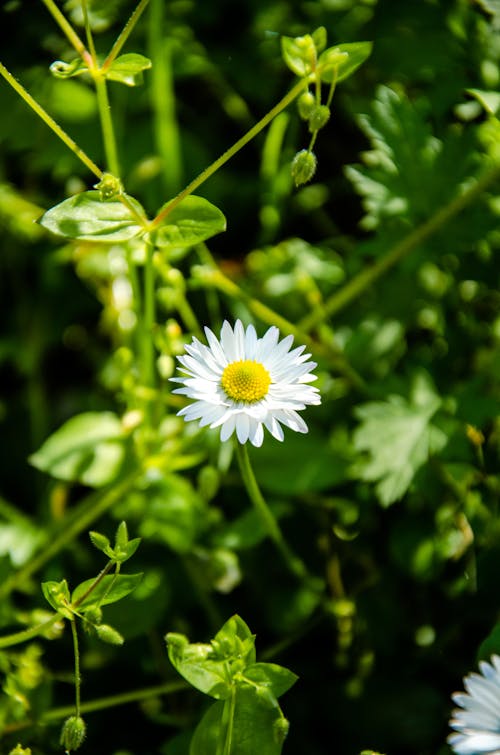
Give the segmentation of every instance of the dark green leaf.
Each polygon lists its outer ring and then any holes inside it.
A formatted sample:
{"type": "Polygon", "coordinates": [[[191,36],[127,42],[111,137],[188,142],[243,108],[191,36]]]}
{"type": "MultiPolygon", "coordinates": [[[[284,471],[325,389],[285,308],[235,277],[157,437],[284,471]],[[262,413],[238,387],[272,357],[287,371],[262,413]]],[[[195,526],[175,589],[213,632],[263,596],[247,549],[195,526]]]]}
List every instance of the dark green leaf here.
{"type": "Polygon", "coordinates": [[[145,212],[141,206],[134,198],[123,194],[123,198],[130,206],[116,198],[108,201],[102,201],[99,191],[92,190],[80,193],[66,200],[47,211],[38,222],[44,227],[55,234],[72,239],[114,243],[120,241],[126,241],[138,235],[144,228],[141,218],[145,221],[145,212]]]}

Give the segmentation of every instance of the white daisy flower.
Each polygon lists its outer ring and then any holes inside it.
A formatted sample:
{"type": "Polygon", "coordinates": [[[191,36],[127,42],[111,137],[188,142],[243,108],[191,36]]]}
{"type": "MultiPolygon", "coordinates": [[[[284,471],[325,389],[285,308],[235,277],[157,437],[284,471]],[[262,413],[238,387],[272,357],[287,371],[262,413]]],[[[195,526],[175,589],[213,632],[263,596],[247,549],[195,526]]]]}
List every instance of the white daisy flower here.
{"type": "Polygon", "coordinates": [[[450,726],[456,731],[448,736],[448,743],[457,755],[479,755],[483,753],[490,753],[494,755],[500,755],[500,656],[492,655],[490,663],[483,661],[479,664],[481,674],[473,672],[464,678],[465,693],[456,693],[451,696],[453,700],[459,707],[453,711],[450,726]]]}
{"type": "Polygon", "coordinates": [[[297,412],[312,404],[320,404],[321,400],[318,389],[308,384],[317,378],[311,372],[317,364],[308,360],[311,354],[303,354],[305,346],[301,346],[290,351],[294,337],[290,335],[279,341],[279,328],[271,326],[262,338],[258,338],[254,327],[250,324],[245,330],[241,321],[237,320],[233,329],[227,321],[222,324],[220,339],[206,326],[207,347],[195,338],[185,347],[187,354],[178,357],[184,376],[170,379],[183,385],[173,392],[182,394],[195,401],[178,412],[186,421],[199,420],[199,426],[220,427],[220,439],[225,442],[235,431],[239,442],[243,444],[249,440],[254,446],[262,446],[265,427],[277,440],[282,441],[284,436],[282,425],[301,433],[308,432],[307,425],[297,412]]]}

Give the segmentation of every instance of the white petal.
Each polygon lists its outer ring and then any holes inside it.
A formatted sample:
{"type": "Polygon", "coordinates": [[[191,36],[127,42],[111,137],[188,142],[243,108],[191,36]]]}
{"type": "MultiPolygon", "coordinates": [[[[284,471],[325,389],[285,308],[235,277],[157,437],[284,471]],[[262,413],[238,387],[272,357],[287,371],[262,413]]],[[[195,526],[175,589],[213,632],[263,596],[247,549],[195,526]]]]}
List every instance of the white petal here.
{"type": "Polygon", "coordinates": [[[233,331],[229,323],[225,320],[222,325],[220,337],[220,342],[223,350],[229,362],[237,361],[238,358],[235,339],[233,331]]]}
{"type": "Polygon", "coordinates": [[[278,341],[279,335],[279,331],[277,327],[273,326],[268,329],[268,330],[263,337],[257,342],[256,353],[255,360],[265,364],[267,356],[273,351],[278,341]]]}
{"type": "Polygon", "coordinates": [[[461,734],[451,735],[448,740],[456,752],[462,755],[472,755],[475,753],[491,752],[500,748],[500,734],[485,732],[475,732],[471,731],[466,734],[461,734]]]}
{"type": "Polygon", "coordinates": [[[247,442],[249,436],[250,424],[249,418],[246,413],[241,413],[236,416],[236,431],[237,437],[240,443],[243,444],[247,442]]]}
{"type": "Polygon", "coordinates": [[[256,360],[256,353],[257,345],[258,341],[256,332],[254,327],[251,323],[247,327],[245,337],[245,358],[251,360],[256,360]]]}
{"type": "Polygon", "coordinates": [[[264,423],[266,427],[269,431],[273,437],[275,437],[279,441],[283,441],[284,437],[284,433],[282,427],[273,415],[269,415],[266,419],[264,423]]]}
{"type": "Polygon", "coordinates": [[[236,418],[235,415],[230,415],[225,422],[221,426],[220,438],[222,442],[227,441],[234,431],[235,427],[235,422],[236,418]]]}
{"type": "Polygon", "coordinates": [[[210,349],[216,360],[218,364],[219,364],[223,367],[227,366],[228,361],[227,357],[224,352],[220,343],[213,332],[207,327],[205,327],[205,332],[210,349]]]}
{"type": "Polygon", "coordinates": [[[253,446],[258,447],[262,446],[264,435],[263,426],[261,422],[255,422],[251,424],[251,425],[249,438],[253,446]]]}

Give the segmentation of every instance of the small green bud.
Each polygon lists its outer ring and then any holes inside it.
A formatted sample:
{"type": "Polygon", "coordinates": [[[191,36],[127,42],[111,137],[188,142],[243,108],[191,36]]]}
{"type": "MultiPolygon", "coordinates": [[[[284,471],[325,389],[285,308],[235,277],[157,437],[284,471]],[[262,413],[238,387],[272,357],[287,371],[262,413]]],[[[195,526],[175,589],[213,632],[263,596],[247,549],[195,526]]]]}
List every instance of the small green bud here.
{"type": "Polygon", "coordinates": [[[300,117],[304,120],[308,120],[316,104],[316,100],[312,92],[306,91],[298,98],[297,102],[298,112],[300,117]]]}
{"type": "Polygon", "coordinates": [[[60,742],[61,746],[65,748],[66,752],[68,753],[79,748],[85,739],[86,731],[86,725],[83,719],[79,716],[72,715],[66,720],[61,731],[60,742]]]}
{"type": "Polygon", "coordinates": [[[109,173],[104,173],[100,181],[93,186],[100,192],[100,197],[102,201],[110,200],[123,193],[123,187],[120,179],[109,173]]]}
{"type": "Polygon", "coordinates": [[[17,744],[15,748],[12,749],[9,753],[9,755],[31,755],[31,749],[22,747],[22,745],[18,744],[17,744]]]}
{"type": "Polygon", "coordinates": [[[280,717],[274,722],[273,727],[273,731],[274,739],[280,744],[282,744],[286,738],[288,734],[289,728],[289,722],[285,717],[280,717]]]}
{"type": "Polygon", "coordinates": [[[315,132],[319,130],[325,126],[328,121],[330,117],[330,108],[325,105],[319,105],[313,109],[309,116],[309,132],[315,132]]]}
{"type": "Polygon", "coordinates": [[[294,182],[297,187],[306,183],[311,180],[315,173],[317,165],[317,159],[313,152],[305,149],[296,153],[291,166],[291,172],[294,182]]]}
{"type": "Polygon", "coordinates": [[[93,625],[97,625],[101,624],[102,618],[102,610],[99,606],[94,606],[84,611],[84,617],[86,621],[93,625]]]}
{"type": "Polygon", "coordinates": [[[124,643],[124,639],[120,633],[115,629],[108,625],[103,624],[95,626],[95,630],[98,637],[104,642],[114,645],[121,645],[124,643]]]}

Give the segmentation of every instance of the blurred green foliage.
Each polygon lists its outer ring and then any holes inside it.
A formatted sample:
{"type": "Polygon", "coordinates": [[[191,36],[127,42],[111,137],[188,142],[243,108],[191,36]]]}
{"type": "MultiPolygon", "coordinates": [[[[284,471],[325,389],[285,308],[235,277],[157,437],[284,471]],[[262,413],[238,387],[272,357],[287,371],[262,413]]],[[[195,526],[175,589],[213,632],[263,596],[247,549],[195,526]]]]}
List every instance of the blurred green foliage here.
{"type": "MultiPolygon", "coordinates": [[[[102,566],[83,534],[45,560],[43,554],[97,502],[102,511],[96,529],[109,535],[122,519],[142,541],[132,568],[144,578],[123,604],[106,606],[106,618],[125,640],[123,647],[100,643],[96,636],[81,637],[84,702],[138,690],[131,702],[86,714],[87,739],[81,751],[137,755],[188,755],[190,738],[205,709],[199,695],[182,689],[164,696],[154,689],[179,679],[167,659],[162,637],[170,631],[209,641],[229,617],[239,613],[257,635],[260,657],[284,665],[300,677],[282,701],[291,726],[283,752],[316,755],[374,750],[409,755],[444,752],[451,693],[479,656],[500,651],[499,612],[500,305],[498,184],[492,184],[329,316],[326,305],[357,275],[374,267],[399,243],[498,165],[500,132],[493,97],[500,84],[500,9],[494,0],[296,0],[151,1],[125,50],[154,60],[138,88],[109,83],[124,187],[152,214],[261,118],[290,89],[292,77],[281,56],[281,38],[307,34],[323,25],[331,45],[372,40],[373,53],[334,95],[332,114],[314,146],[319,165],[313,183],[294,189],[289,164],[310,138],[294,104],[202,187],[202,195],[222,211],[228,222],[226,233],[158,259],[157,322],[153,328],[161,418],[156,439],[142,433],[138,406],[149,399],[135,354],[137,327],[129,260],[143,265],[141,246],[60,241],[34,221],[72,194],[93,189],[93,177],[2,80],[0,90],[0,187],[2,327],[0,339],[0,583],[2,636],[47,620],[41,582],[80,584],[102,566]],[[230,445],[220,446],[217,432],[192,428],[174,415],[181,405],[168,389],[175,358],[200,323],[217,329],[223,317],[254,320],[260,333],[268,324],[257,315],[256,301],[297,324],[309,327],[323,405],[308,411],[309,435],[270,439],[250,453],[258,480],[291,545],[327,587],[321,603],[313,586],[298,585],[286,571],[249,505],[232,461],[230,445]],[[202,273],[217,269],[240,288],[241,296],[209,283],[202,273]],[[136,448],[152,461],[133,477],[136,448]]],[[[2,61],[98,164],[105,167],[95,96],[86,76],[66,80],[49,75],[50,64],[75,57],[42,3],[10,0],[0,10],[2,61]]],[[[56,625],[33,642],[0,651],[2,752],[22,743],[38,755],[57,751],[61,713],[73,701],[71,637],[56,625]]],[[[136,4],[129,0],[93,1],[90,16],[99,50],[108,50],[136,4]]],[[[59,3],[75,24],[82,22],[79,1],[59,3]]]]}

